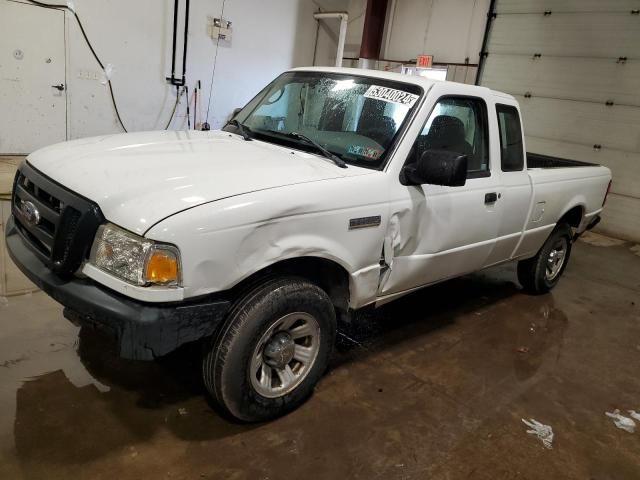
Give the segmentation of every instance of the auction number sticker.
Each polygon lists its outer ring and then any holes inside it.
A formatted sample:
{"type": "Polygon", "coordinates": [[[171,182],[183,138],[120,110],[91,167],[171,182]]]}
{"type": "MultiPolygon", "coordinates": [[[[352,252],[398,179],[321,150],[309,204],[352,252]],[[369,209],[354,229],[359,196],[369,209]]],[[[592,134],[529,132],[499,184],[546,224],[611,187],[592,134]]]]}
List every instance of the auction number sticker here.
{"type": "Polygon", "coordinates": [[[363,96],[363,97],[381,100],[386,102],[399,104],[409,106],[407,107],[412,107],[418,99],[419,96],[408,92],[387,87],[371,85],[363,96]]]}

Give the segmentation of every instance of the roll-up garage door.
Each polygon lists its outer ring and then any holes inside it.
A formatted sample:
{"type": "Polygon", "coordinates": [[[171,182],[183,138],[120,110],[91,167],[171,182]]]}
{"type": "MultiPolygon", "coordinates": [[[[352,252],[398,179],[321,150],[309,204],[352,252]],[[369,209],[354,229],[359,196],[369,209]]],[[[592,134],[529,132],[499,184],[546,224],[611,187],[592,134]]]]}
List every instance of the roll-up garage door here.
{"type": "Polygon", "coordinates": [[[601,164],[610,168],[614,174],[612,188],[599,230],[621,238],[640,242],[640,0],[496,0],[493,7],[493,15],[484,52],[484,60],[479,84],[514,95],[521,103],[528,151],[601,164]]]}

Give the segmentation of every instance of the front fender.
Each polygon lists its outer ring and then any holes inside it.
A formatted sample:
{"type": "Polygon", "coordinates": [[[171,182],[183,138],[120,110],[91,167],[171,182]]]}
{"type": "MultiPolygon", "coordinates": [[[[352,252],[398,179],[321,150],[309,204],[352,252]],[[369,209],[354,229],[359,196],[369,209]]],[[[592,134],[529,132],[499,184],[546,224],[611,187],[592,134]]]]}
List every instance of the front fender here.
{"type": "MultiPolygon", "coordinates": [[[[318,182],[239,196],[204,205],[172,216],[150,229],[145,236],[153,239],[172,243],[179,247],[182,257],[185,298],[229,289],[248,277],[280,261],[303,257],[317,257],[336,262],[350,274],[353,282],[363,282],[366,286],[353,285],[359,296],[370,297],[375,294],[374,267],[378,265],[387,221],[387,203],[374,198],[374,194],[349,195],[340,188],[334,188],[328,193],[328,185],[318,182]],[[368,228],[350,229],[350,220],[380,215],[381,223],[368,228]]],[[[373,187],[354,191],[380,193],[381,189],[373,187]]]]}

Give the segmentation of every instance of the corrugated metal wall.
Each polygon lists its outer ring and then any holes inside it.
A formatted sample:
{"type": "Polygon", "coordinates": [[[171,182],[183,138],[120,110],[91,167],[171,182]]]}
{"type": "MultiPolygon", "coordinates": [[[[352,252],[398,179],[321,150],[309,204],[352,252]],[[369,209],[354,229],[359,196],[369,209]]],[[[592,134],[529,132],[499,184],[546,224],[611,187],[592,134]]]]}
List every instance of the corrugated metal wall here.
{"type": "Polygon", "coordinates": [[[480,84],[515,95],[522,107],[528,151],[603,164],[612,169],[614,180],[600,230],[621,238],[640,241],[640,0],[497,0],[486,49],[487,54],[480,78],[480,84]]]}

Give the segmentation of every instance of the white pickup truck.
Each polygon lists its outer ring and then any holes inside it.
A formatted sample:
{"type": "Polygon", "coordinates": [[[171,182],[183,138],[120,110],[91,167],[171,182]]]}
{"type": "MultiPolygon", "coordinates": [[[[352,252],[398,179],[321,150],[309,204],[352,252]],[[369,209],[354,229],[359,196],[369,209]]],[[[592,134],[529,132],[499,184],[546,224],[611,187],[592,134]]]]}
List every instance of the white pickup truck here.
{"type": "Polygon", "coordinates": [[[304,67],[283,73],[248,103],[221,131],[147,132],[88,138],[51,146],[30,154],[16,175],[6,241],[12,258],[27,276],[65,307],[66,317],[82,325],[105,329],[114,335],[122,357],[147,360],[164,355],[188,342],[203,341],[203,381],[222,411],[246,422],[268,419],[293,409],[308,397],[328,365],[338,322],[364,306],[378,306],[428,285],[505,262],[518,261],[518,279],[526,291],[539,294],[554,287],[566,266],[574,238],[599,221],[612,173],[604,167],[526,153],[518,105],[513,97],[486,88],[367,70],[304,67]]]}

